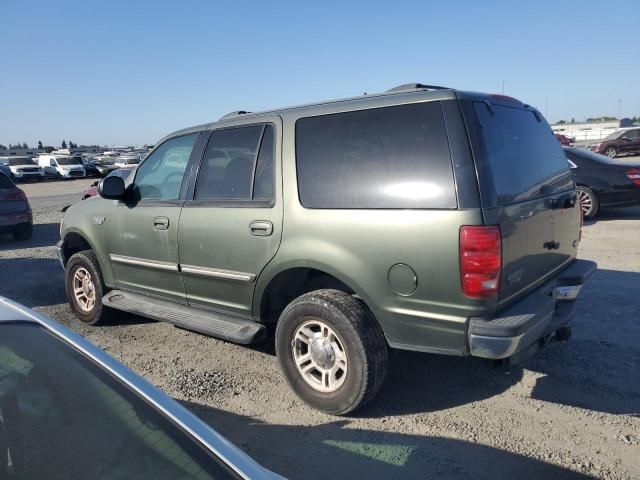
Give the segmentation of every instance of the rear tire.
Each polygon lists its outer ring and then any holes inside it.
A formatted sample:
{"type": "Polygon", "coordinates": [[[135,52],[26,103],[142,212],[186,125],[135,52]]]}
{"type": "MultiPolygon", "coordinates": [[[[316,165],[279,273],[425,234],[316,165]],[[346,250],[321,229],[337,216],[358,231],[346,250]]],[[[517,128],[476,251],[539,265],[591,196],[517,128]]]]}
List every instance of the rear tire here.
{"type": "Polygon", "coordinates": [[[610,146],[605,149],[604,154],[610,158],[615,158],[618,154],[618,152],[616,148],[612,146],[610,146]]]}
{"type": "Polygon", "coordinates": [[[281,314],[276,330],[276,352],[282,372],[291,388],[304,402],[317,409],[333,415],[344,415],[369,402],[376,396],[384,383],[388,366],[388,349],[382,330],[363,302],[344,292],[331,289],[323,289],[304,294],[289,304],[281,314]]]}
{"type": "Polygon", "coordinates": [[[96,325],[107,322],[114,311],[103,305],[102,299],[109,289],[104,285],[99,264],[95,253],[89,249],[75,254],[68,260],[65,270],[65,286],[68,302],[75,316],[84,323],[91,325],[96,325]]]}
{"type": "Polygon", "coordinates": [[[33,231],[33,227],[30,223],[30,225],[21,228],[13,232],[12,233],[14,240],[19,241],[23,241],[30,240],[32,237],[33,231]]]}
{"type": "Polygon", "coordinates": [[[585,219],[590,219],[596,216],[600,208],[598,199],[594,192],[590,188],[583,186],[577,186],[577,197],[579,202],[582,210],[582,214],[585,219]]]}

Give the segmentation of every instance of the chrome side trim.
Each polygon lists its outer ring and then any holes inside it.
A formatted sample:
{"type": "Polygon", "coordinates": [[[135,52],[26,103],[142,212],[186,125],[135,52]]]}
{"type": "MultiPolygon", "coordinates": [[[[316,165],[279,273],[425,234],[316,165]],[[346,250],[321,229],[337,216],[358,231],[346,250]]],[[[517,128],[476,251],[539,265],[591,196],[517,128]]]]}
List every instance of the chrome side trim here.
{"type": "Polygon", "coordinates": [[[135,257],[124,256],[120,255],[110,254],[109,256],[111,261],[117,263],[139,266],[168,271],[179,271],[178,264],[167,262],[143,259],[135,257]]]}
{"type": "Polygon", "coordinates": [[[255,281],[256,275],[254,274],[242,272],[205,267],[190,265],[182,265],[180,266],[182,273],[199,276],[231,280],[249,283],[255,281]]]}

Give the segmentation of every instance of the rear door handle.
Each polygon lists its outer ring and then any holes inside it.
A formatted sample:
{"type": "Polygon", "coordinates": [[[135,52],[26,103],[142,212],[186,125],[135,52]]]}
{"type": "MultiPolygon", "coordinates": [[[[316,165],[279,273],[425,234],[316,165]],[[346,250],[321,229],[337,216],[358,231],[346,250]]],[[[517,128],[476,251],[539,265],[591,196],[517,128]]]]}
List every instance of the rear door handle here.
{"type": "Polygon", "coordinates": [[[252,221],[249,225],[249,230],[252,235],[259,236],[268,236],[272,235],[273,231],[273,224],[268,221],[252,221]]]}
{"type": "Polygon", "coordinates": [[[169,227],[169,220],[167,217],[163,217],[159,216],[160,217],[155,217],[153,220],[153,228],[156,230],[167,230],[169,227]]]}

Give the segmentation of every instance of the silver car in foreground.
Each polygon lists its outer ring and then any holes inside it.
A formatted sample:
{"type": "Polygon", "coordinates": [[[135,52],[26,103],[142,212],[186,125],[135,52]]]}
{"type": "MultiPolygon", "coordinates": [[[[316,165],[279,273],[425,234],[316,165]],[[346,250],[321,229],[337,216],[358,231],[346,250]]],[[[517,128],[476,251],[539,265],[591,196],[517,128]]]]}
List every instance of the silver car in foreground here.
{"type": "Polygon", "coordinates": [[[265,469],[183,407],[88,341],[48,318],[21,305],[0,297],[0,479],[228,479],[277,479],[281,477],[265,469]]]}

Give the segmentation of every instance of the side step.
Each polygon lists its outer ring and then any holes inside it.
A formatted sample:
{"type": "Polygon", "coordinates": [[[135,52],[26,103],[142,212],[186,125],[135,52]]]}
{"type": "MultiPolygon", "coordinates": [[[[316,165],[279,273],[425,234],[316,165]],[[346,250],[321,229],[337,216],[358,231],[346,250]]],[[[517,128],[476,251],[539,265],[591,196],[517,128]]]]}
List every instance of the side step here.
{"type": "Polygon", "coordinates": [[[169,302],[138,294],[117,290],[112,290],[105,295],[102,300],[105,306],[161,321],[168,322],[182,328],[240,344],[248,344],[256,342],[264,338],[267,330],[264,326],[252,321],[215,312],[169,302]]]}

